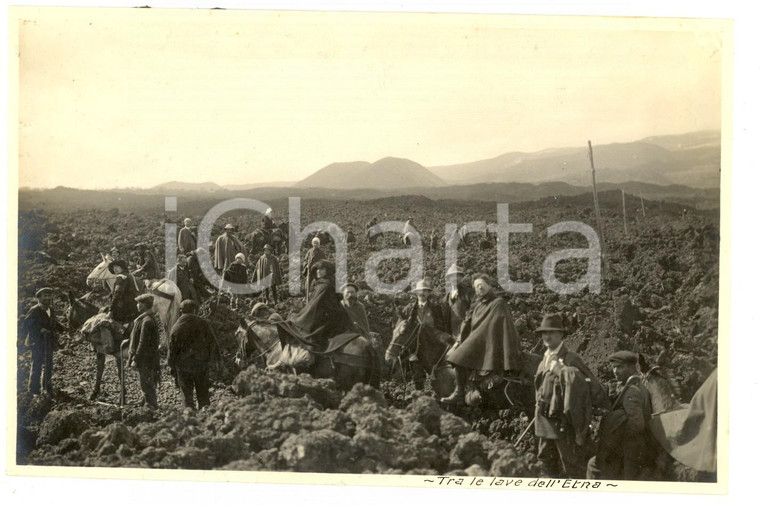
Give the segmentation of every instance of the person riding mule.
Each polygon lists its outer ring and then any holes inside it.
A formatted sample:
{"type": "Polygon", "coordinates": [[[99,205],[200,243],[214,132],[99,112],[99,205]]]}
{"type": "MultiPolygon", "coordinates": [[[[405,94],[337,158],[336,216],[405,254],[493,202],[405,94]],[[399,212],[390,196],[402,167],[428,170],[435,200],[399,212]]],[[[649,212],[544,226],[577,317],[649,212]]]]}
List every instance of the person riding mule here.
{"type": "Polygon", "coordinates": [[[123,260],[119,259],[112,262],[108,265],[108,270],[116,276],[110,304],[110,310],[111,318],[122,324],[131,324],[138,315],[137,305],[135,299],[139,293],[136,281],[130,272],[129,274],[127,263],[123,260]]]}
{"type": "Polygon", "coordinates": [[[474,307],[462,324],[462,331],[446,359],[454,366],[457,381],[455,389],[449,397],[442,399],[443,404],[456,404],[464,402],[467,371],[490,372],[498,376],[504,375],[517,376],[523,370],[523,358],[518,336],[506,300],[493,290],[494,281],[487,274],[477,274],[473,279],[473,285],[476,295],[474,307]]]}
{"type": "Polygon", "coordinates": [[[146,279],[157,279],[160,277],[158,265],[156,258],[152,251],[149,250],[147,244],[142,241],[134,246],[138,250],[139,261],[138,268],[132,273],[134,276],[146,279]]]}

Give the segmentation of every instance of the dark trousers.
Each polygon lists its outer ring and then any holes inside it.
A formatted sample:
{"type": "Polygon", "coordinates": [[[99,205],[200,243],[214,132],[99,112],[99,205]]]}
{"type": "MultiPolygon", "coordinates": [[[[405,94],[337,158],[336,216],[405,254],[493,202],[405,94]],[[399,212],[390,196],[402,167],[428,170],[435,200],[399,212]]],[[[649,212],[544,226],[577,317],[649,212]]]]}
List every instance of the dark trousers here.
{"type": "Polygon", "coordinates": [[[539,438],[538,445],[538,459],[543,462],[551,477],[564,477],[582,479],[586,477],[586,463],[590,454],[587,448],[579,446],[574,442],[574,436],[563,433],[559,439],[551,439],[539,438]]]}
{"type": "Polygon", "coordinates": [[[138,370],[141,389],[144,395],[144,400],[147,405],[152,408],[158,408],[156,388],[159,371],[153,368],[139,368],[138,370]]]}
{"type": "Polygon", "coordinates": [[[193,392],[197,393],[198,404],[198,408],[202,408],[206,406],[210,405],[209,385],[209,371],[208,367],[204,367],[197,369],[187,369],[177,368],[177,381],[184,397],[184,401],[185,407],[195,408],[195,404],[193,396],[193,392]]]}
{"type": "Polygon", "coordinates": [[[28,386],[28,391],[34,394],[39,394],[41,389],[41,383],[47,393],[53,394],[52,383],[53,361],[53,341],[52,337],[43,337],[32,346],[32,362],[28,386]],[[44,374],[42,373],[44,367],[44,374]]]}
{"type": "Polygon", "coordinates": [[[277,303],[278,298],[277,291],[277,287],[273,285],[268,288],[263,289],[263,295],[265,300],[267,300],[271,297],[274,303],[277,303]]]}

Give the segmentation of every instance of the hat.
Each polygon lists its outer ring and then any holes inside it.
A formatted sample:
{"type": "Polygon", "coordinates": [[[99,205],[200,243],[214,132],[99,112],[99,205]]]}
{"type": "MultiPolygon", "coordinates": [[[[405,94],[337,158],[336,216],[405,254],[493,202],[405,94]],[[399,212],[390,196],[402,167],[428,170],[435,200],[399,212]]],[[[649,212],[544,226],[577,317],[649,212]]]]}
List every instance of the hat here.
{"type": "Polygon", "coordinates": [[[195,313],[197,306],[196,301],[189,299],[183,300],[180,304],[179,308],[181,313],[186,314],[190,314],[195,313]]]}
{"type": "Polygon", "coordinates": [[[553,314],[548,314],[544,315],[541,325],[538,329],[534,330],[537,332],[552,331],[560,331],[565,332],[562,322],[562,318],[561,314],[555,313],[553,314]]]}
{"type": "Polygon", "coordinates": [[[270,250],[272,249],[270,245],[269,244],[265,244],[263,248],[265,250],[270,250]]]}
{"type": "Polygon", "coordinates": [[[143,303],[145,305],[149,308],[153,308],[153,301],[154,303],[153,297],[149,294],[141,294],[135,298],[135,301],[139,303],[143,303]]]}
{"type": "Polygon", "coordinates": [[[270,215],[272,214],[272,209],[270,208],[268,208],[265,213],[265,214],[269,216],[270,215]]]}
{"type": "Polygon", "coordinates": [[[235,255],[235,260],[240,259],[242,259],[243,262],[244,260],[245,262],[246,258],[244,254],[245,253],[240,252],[235,255]]]}
{"type": "Polygon", "coordinates": [[[128,271],[128,266],[125,260],[119,259],[112,261],[108,266],[108,270],[113,274],[115,274],[114,269],[115,266],[120,266],[123,270],[128,271]]]}
{"type": "Polygon", "coordinates": [[[228,223],[224,226],[224,230],[234,230],[235,228],[232,224],[228,223]]]}
{"type": "Polygon", "coordinates": [[[432,288],[429,283],[426,279],[421,279],[423,280],[418,281],[415,287],[412,291],[412,293],[414,293],[421,292],[426,290],[428,291],[432,291],[432,288]]]}
{"type": "Polygon", "coordinates": [[[359,290],[358,286],[355,283],[351,282],[347,282],[341,287],[341,291],[343,291],[348,287],[352,287],[357,291],[359,290]]]}
{"type": "Polygon", "coordinates": [[[185,225],[186,224],[191,223],[193,221],[189,218],[185,218],[183,221],[185,225]]]}
{"type": "Polygon", "coordinates": [[[48,287],[42,287],[36,291],[35,296],[36,298],[40,298],[43,294],[51,294],[52,296],[52,288],[48,287]]]}
{"type": "Polygon", "coordinates": [[[321,243],[320,239],[316,237],[314,237],[311,242],[313,246],[314,245],[320,245],[321,243]]]}
{"type": "Polygon", "coordinates": [[[257,302],[253,307],[251,310],[250,315],[255,317],[256,314],[259,309],[267,307],[267,305],[266,304],[261,302],[257,302]]]}
{"type": "Polygon", "coordinates": [[[465,274],[465,271],[461,269],[455,264],[453,264],[447,271],[445,275],[445,277],[451,276],[454,275],[461,275],[465,274]]]}
{"type": "Polygon", "coordinates": [[[632,365],[637,365],[639,354],[631,351],[623,350],[612,354],[607,358],[609,362],[613,365],[625,364],[632,365]]]}
{"type": "Polygon", "coordinates": [[[330,273],[335,272],[335,265],[332,263],[326,260],[319,260],[312,265],[311,269],[315,272],[319,269],[322,268],[326,268],[330,273]]]}

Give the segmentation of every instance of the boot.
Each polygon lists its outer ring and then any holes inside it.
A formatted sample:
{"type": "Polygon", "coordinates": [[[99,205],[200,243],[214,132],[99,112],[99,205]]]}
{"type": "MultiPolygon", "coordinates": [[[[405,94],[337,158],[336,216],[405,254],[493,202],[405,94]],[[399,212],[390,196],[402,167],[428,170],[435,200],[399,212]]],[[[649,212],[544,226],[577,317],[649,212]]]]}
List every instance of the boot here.
{"type": "Polygon", "coordinates": [[[441,403],[449,405],[462,404],[464,403],[465,376],[465,370],[458,366],[454,366],[456,381],[456,385],[454,390],[451,395],[445,398],[441,399],[441,403]]]}

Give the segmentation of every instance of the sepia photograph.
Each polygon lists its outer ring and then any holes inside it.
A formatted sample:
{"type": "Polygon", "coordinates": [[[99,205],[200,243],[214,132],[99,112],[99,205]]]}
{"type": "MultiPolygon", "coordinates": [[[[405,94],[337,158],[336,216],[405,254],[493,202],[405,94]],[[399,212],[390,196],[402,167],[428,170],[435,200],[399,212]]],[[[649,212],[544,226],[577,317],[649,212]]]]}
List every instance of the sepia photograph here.
{"type": "Polygon", "coordinates": [[[14,476],[394,487],[461,490],[576,491],[724,494],[728,488],[728,249],[732,138],[733,20],[678,17],[533,16],[503,13],[326,11],[228,8],[136,8],[18,6],[9,8],[9,206],[6,472],[14,476]]]}

